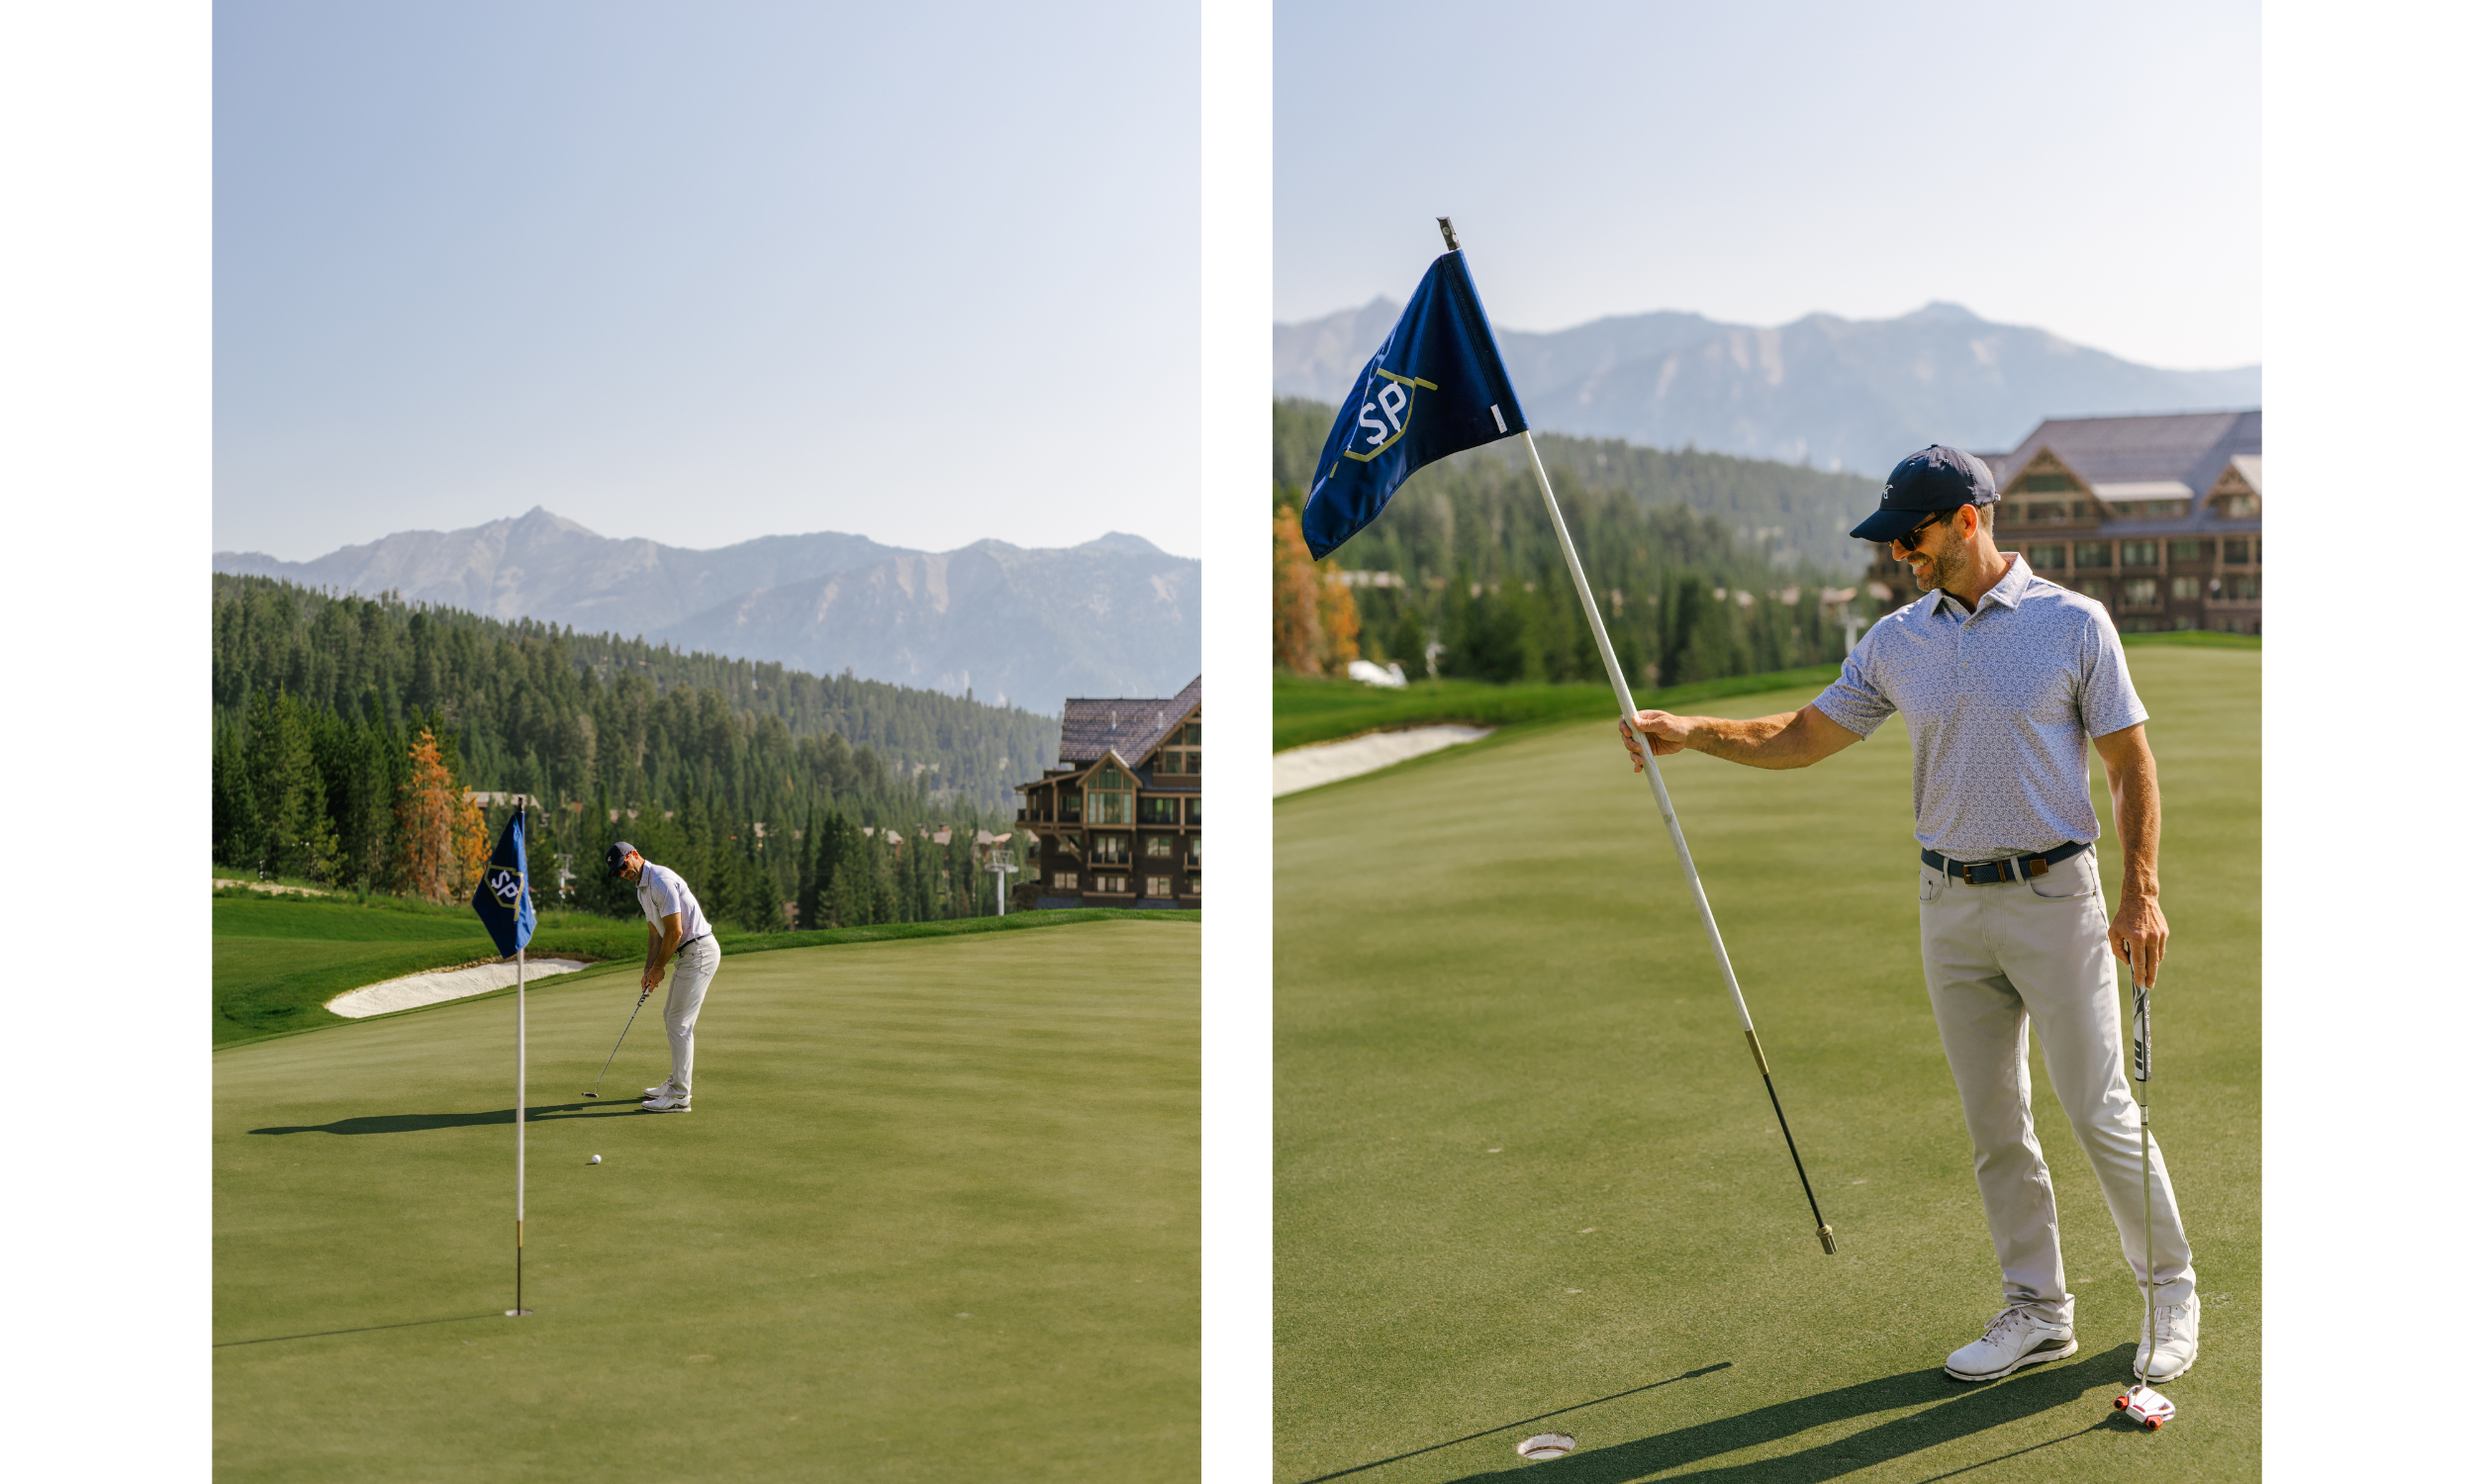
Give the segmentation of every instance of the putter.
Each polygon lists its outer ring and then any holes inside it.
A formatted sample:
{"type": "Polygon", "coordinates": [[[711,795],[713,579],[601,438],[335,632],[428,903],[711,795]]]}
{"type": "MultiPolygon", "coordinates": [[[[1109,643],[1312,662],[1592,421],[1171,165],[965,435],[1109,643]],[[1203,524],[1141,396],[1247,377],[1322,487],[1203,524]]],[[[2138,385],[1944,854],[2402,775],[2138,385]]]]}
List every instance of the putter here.
{"type": "Polygon", "coordinates": [[[593,1088],[582,1095],[586,1098],[598,1100],[598,1089],[601,1082],[606,1076],[609,1067],[615,1060],[617,1052],[623,1043],[625,1036],[631,1028],[633,1020],[650,993],[651,989],[645,989],[639,996],[636,1006],[632,1010],[618,1042],[614,1044],[614,1049],[597,1078],[593,1088]]]}
{"type": "MultiPolygon", "coordinates": [[[[2145,1334],[2149,1364],[2153,1361],[2155,1335],[2152,1256],[2152,1191],[2150,1187],[2150,1147],[2147,1084],[2150,1069],[2149,1005],[2150,986],[2141,986],[2135,981],[2133,985],[2133,1057],[2134,1090],[2140,1107],[2142,1142],[2142,1209],[2146,1254],[2146,1276],[2141,1285],[2146,1299],[2145,1334]]],[[[2177,1414],[2174,1404],[2147,1384],[2146,1368],[2142,1366],[2133,1387],[2117,1399],[2114,1405],[2149,1432],[2159,1430],[2177,1414]]]]}

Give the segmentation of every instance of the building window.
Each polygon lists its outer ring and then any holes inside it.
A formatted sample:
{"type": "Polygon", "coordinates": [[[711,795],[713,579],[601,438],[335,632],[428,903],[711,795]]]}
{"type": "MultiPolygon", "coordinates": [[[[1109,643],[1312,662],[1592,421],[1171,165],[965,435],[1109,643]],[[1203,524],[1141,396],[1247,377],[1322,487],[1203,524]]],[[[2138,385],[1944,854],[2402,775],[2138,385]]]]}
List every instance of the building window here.
{"type": "Polygon", "coordinates": [[[1053,888],[1058,890],[1071,891],[1078,889],[1079,873],[1070,871],[1053,871],[1050,876],[1050,881],[1053,888]]]}
{"type": "Polygon", "coordinates": [[[1082,844],[1080,835],[1075,833],[1060,833],[1051,837],[1054,850],[1060,854],[1070,854],[1080,856],[1082,844]]]}
{"type": "Polygon", "coordinates": [[[2152,567],[2157,565],[2157,543],[2153,540],[2136,540],[2121,542],[2121,562],[2124,567],[2152,567]]]}
{"type": "Polygon", "coordinates": [[[1198,870],[1200,866],[1200,859],[1201,843],[1198,835],[1190,839],[1189,843],[1189,862],[1191,867],[1198,870]]]}
{"type": "Polygon", "coordinates": [[[1199,871],[1188,874],[1188,888],[1189,894],[1199,895],[1201,891],[1201,882],[1199,871]]]}
{"type": "Polygon", "coordinates": [[[2030,504],[2027,509],[2026,518],[2030,523],[2048,522],[2065,522],[2069,517],[2069,506],[2064,502],[2040,502],[2030,504]]]}
{"type": "Polygon", "coordinates": [[[1141,823],[1152,825],[1173,825],[1177,823],[1177,800],[1174,796],[1146,795],[1139,800],[1139,819],[1141,823]]]}
{"type": "Polygon", "coordinates": [[[1089,861],[1094,864],[1122,864],[1130,859],[1130,836],[1111,832],[1096,832],[1092,835],[1089,861]]]}
{"type": "Polygon", "coordinates": [[[2073,555],[2073,565],[2079,569],[2096,568],[2108,568],[2112,566],[2112,545],[2106,542],[2082,542],[2076,544],[2073,555]]]}
{"type": "Polygon", "coordinates": [[[2061,571],[2066,564],[2066,546],[2057,544],[2028,545],[2025,554],[2030,567],[2042,571],[2061,571]]]}
{"type": "Polygon", "coordinates": [[[2171,579],[2171,597],[2177,601],[2197,600],[2202,596],[2202,587],[2200,578],[2190,576],[2178,576],[2171,579]]]}
{"type": "Polygon", "coordinates": [[[1093,891],[1102,894],[1128,894],[1128,876],[1120,873],[1094,873],[1093,891]]]}
{"type": "Polygon", "coordinates": [[[1168,897],[1173,895],[1172,878],[1168,876],[1149,876],[1144,878],[1145,885],[1143,894],[1148,897],[1168,897]]]}
{"type": "Polygon", "coordinates": [[[1189,826],[1198,827],[1200,823],[1201,801],[1199,796],[1187,798],[1185,806],[1185,822],[1189,826]]]}
{"type": "Polygon", "coordinates": [[[1082,820],[1082,794],[1078,789],[1060,788],[1057,792],[1059,811],[1058,817],[1062,822],[1076,823],[1082,820]]]}
{"type": "Polygon", "coordinates": [[[1085,791],[1088,795],[1088,822],[1095,824],[1131,824],[1133,820],[1133,798],[1131,779],[1113,765],[1106,765],[1094,771],[1088,779],[1085,791]]]}
{"type": "Polygon", "coordinates": [[[2127,607],[2153,607],[2157,601],[2157,582],[2150,578],[2128,579],[2123,585],[2123,605],[2127,607]]]}
{"type": "Polygon", "coordinates": [[[2257,602],[2260,597],[2260,578],[2255,575],[2241,575],[2225,579],[2225,596],[2229,601],[2243,602],[2257,602]]]}
{"type": "Polygon", "coordinates": [[[2224,543],[2224,562],[2229,565],[2247,565],[2251,561],[2250,542],[2244,539],[2227,539],[2224,543]]]}
{"type": "Polygon", "coordinates": [[[2022,492],[2032,494],[2065,493],[2072,489],[2072,482],[2066,474],[2030,474],[2020,481],[2018,487],[2022,492]]]}
{"type": "Polygon", "coordinates": [[[1194,721],[1175,729],[1162,741],[1157,768],[1160,773],[1181,776],[1197,775],[1200,771],[1200,722],[1194,721]]]}
{"type": "Polygon", "coordinates": [[[1145,836],[1143,854],[1146,859],[1171,859],[1174,853],[1174,837],[1159,835],[1145,836]]]}
{"type": "Polygon", "coordinates": [[[2224,497],[2219,504],[2221,514],[2227,518],[2244,518],[2257,515],[2259,511],[2259,501],[2257,495],[2237,494],[2224,497]]]}
{"type": "Polygon", "coordinates": [[[2169,558],[2176,563],[2205,561],[2211,558],[2210,543],[2201,540],[2183,539],[2169,542],[2169,558]]]}

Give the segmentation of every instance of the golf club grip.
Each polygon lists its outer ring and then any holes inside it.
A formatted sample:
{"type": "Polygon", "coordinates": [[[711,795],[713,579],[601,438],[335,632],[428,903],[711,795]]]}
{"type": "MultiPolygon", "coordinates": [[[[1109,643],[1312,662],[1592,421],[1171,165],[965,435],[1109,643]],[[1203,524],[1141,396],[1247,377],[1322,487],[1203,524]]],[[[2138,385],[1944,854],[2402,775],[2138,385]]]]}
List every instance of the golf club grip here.
{"type": "Polygon", "coordinates": [[[2135,981],[2133,987],[2133,1073],[2136,1080],[2143,1083],[2149,1079],[2151,1047],[2149,1002],[2151,989],[2135,981]]]}

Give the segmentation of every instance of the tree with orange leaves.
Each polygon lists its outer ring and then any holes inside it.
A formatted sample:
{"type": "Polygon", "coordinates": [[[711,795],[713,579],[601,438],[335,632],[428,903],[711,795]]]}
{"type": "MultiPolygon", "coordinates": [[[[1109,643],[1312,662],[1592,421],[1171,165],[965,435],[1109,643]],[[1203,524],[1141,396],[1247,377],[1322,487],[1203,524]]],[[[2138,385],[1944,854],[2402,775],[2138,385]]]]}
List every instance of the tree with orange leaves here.
{"type": "Polygon", "coordinates": [[[438,744],[426,726],[411,751],[411,772],[399,793],[397,811],[401,839],[399,865],[404,890],[433,901],[452,901],[465,894],[477,880],[491,848],[480,808],[469,798],[443,763],[438,744]]]}
{"type": "Polygon", "coordinates": [[[1351,589],[1337,579],[1337,572],[1318,569],[1303,539],[1298,510],[1284,504],[1275,510],[1275,665],[1279,669],[1309,676],[1345,671],[1347,664],[1358,657],[1359,617],[1351,589]]]}

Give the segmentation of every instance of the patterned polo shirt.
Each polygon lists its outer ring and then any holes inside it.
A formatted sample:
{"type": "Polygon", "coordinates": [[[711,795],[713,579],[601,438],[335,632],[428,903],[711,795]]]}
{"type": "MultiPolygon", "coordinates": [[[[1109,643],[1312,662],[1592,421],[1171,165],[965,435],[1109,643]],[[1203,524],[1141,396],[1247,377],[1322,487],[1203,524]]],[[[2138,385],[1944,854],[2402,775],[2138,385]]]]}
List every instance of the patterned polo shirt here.
{"type": "Polygon", "coordinates": [[[1970,612],[1939,589],[1876,621],[1846,661],[1841,676],[1813,702],[1823,713],[1861,736],[1869,736],[1894,710],[1905,714],[1911,734],[1916,837],[1923,846],[1955,860],[1980,861],[2098,839],[2099,827],[2088,789],[2087,742],[2145,720],[2118,635],[2102,603],[2033,575],[2024,557],[2010,552],[2011,568],[1970,612]]]}

